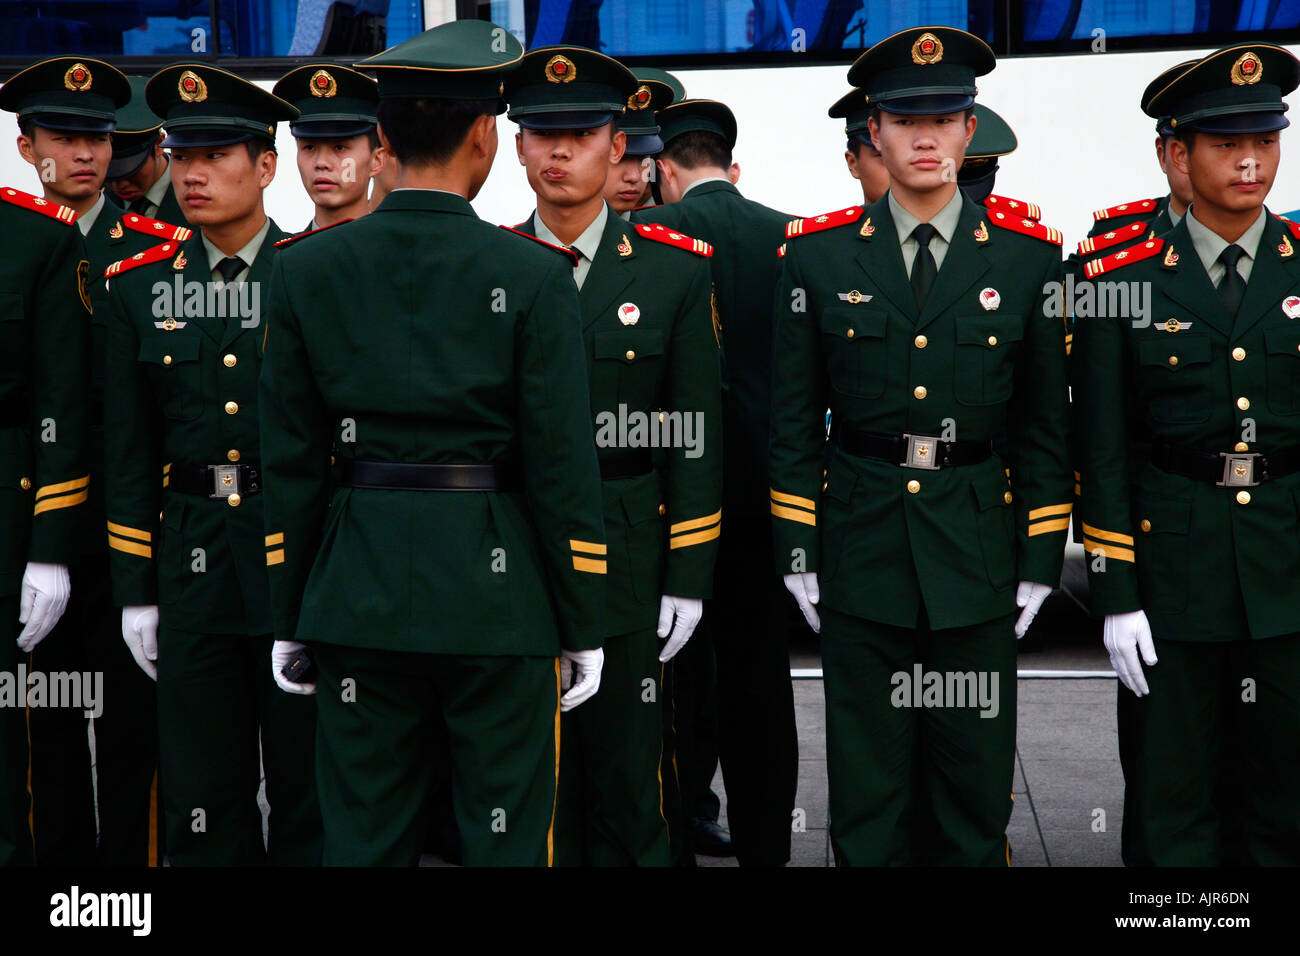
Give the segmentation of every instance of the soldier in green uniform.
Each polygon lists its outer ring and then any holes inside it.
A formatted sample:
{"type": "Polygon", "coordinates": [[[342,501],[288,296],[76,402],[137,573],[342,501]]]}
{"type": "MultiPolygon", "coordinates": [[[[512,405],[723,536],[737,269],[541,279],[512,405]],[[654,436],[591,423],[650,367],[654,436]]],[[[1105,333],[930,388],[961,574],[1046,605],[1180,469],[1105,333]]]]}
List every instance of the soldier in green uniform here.
{"type": "Polygon", "coordinates": [[[315,702],[277,692],[266,665],[272,645],[268,585],[265,573],[256,385],[265,331],[261,318],[277,240],[285,235],[263,212],[262,192],[275,176],[275,123],[297,116],[292,106],[231,73],[201,64],[181,63],[157,72],[146,87],[149,107],[165,119],[173,182],[196,233],[186,240],[173,239],[107,268],[109,333],[106,367],[106,494],[113,593],[122,610],[121,633],[141,669],[157,680],[159,747],[168,854],[172,864],[314,864],[320,861],[321,836],[311,748],[302,744],[313,733],[315,702]],[[269,839],[264,846],[258,803],[259,740],[271,813],[269,839]]]}
{"type": "Polygon", "coordinates": [[[1058,579],[1071,501],[1066,449],[1066,368],[1059,328],[1060,235],[1036,221],[985,208],[960,194],[948,161],[959,166],[972,134],[975,78],[994,69],[994,55],[981,40],[956,28],[928,27],[905,30],[866,50],[848,74],[878,108],[868,127],[891,174],[891,191],[877,203],[790,223],[775,300],[770,492],[778,567],[812,627],[822,632],[832,842],[840,865],[925,863],[995,865],[1005,863],[1015,729],[1015,644],[1058,579]],[[1006,459],[992,448],[1005,429],[1006,459]],[[825,409],[833,418],[827,446],[825,409]]]}
{"type": "Polygon", "coordinates": [[[673,101],[673,89],[668,83],[652,78],[637,75],[638,87],[633,95],[638,101],[636,109],[628,109],[617,119],[617,129],[625,134],[626,146],[621,161],[610,168],[603,196],[611,209],[625,220],[630,220],[632,211],[651,201],[651,184],[655,179],[655,156],[664,147],[655,113],[673,101]]]}
{"type": "MultiPolygon", "coordinates": [[[[715,651],[717,671],[718,746],[728,799],[728,816],[735,853],[741,866],[770,866],[788,863],[798,767],[798,749],[789,666],[785,610],[780,583],[773,573],[766,456],[771,400],[772,297],[781,265],[776,253],[791,217],[744,197],[728,177],[737,134],[736,119],[725,103],[689,98],[659,112],[665,146],[658,159],[661,192],[667,204],[637,213],[638,221],[655,222],[706,240],[715,249],[710,261],[720,323],[726,335],[726,389],[724,401],[724,506],[729,528],[721,543],[713,597],[705,614],[705,635],[715,651]]],[[[708,838],[707,808],[689,807],[701,844],[708,838]]],[[[708,780],[688,781],[686,793],[707,794],[708,780]]]]}
{"type": "Polygon", "coordinates": [[[376,126],[377,88],[374,80],[358,71],[328,63],[310,63],[290,71],[275,84],[273,94],[293,104],[301,115],[289,125],[297,145],[297,166],[303,185],[316,210],[305,232],[361,217],[367,212],[369,186],[382,163],[376,126]]]}
{"type": "MultiPolygon", "coordinates": [[[[98,860],[109,865],[157,864],[159,815],[156,787],[156,731],[153,685],[138,669],[120,639],[120,616],[112,602],[104,521],[103,444],[103,371],[107,312],[102,277],[87,282],[93,307],[91,401],[87,416],[90,487],[79,558],[70,570],[74,598],[42,650],[40,667],[53,672],[87,671],[102,675],[106,705],[94,719],[96,783],[92,784],[85,715],[80,709],[36,709],[31,716],[33,817],[38,863],[76,865],[96,859],[96,804],[98,808],[98,860]]],[[[109,264],[172,237],[176,227],[153,230],[154,221],[133,214],[128,217],[102,190],[110,163],[114,117],[102,118],[100,103],[67,94],[69,72],[84,71],[86,91],[110,98],[120,114],[130,92],[125,75],[97,60],[62,57],[40,62],[18,73],[7,85],[6,108],[21,106],[19,150],[39,170],[51,171],[43,179],[44,199],[74,208],[89,260],[89,276],[100,277],[109,264]]]]}
{"type": "MultiPolygon", "coordinates": [[[[112,140],[113,152],[107,175],[108,188],[128,212],[178,226],[184,226],[186,221],[178,203],[169,172],[169,160],[162,147],[162,119],[149,109],[145,96],[148,77],[130,76],[131,97],[127,105],[118,111],[112,140]]],[[[173,237],[161,236],[160,242],[173,237]]]]}
{"type": "Polygon", "coordinates": [[[284,248],[273,281],[261,391],[267,492],[266,546],[277,635],[275,669],[309,642],[319,667],[318,681],[276,677],[287,691],[319,691],[318,761],[327,864],[415,865],[423,845],[436,736],[449,734],[456,816],[466,865],[550,865],[555,848],[552,829],[560,760],[560,710],[578,706],[601,686],[601,614],[607,563],[570,256],[478,220],[471,207],[494,162],[502,75],[522,57],[522,46],[493,24],[467,19],[438,26],[357,65],[379,73],[379,135],[400,164],[397,186],[374,213],[352,224],[302,235],[284,248]],[[560,659],[580,672],[563,699],[560,659]],[[372,290],[368,310],[351,308],[357,287],[372,290]],[[338,447],[343,480],[331,482],[331,445],[338,447]]]}
{"type": "Polygon", "coordinates": [[[1288,125],[1283,97],[1300,84],[1300,63],[1287,49],[1267,43],[1241,43],[1208,55],[1151,97],[1146,112],[1170,118],[1169,161],[1190,180],[1193,200],[1178,225],[1161,235],[1088,263],[1084,275],[1095,282],[1139,283],[1151,291],[1148,315],[1080,318],[1084,541],[1089,560],[1092,611],[1105,617],[1105,644],[1120,679],[1118,725],[1125,772],[1123,855],[1128,865],[1300,864],[1300,638],[1294,586],[1300,567],[1296,509],[1300,471],[1300,228],[1272,216],[1263,203],[1282,166],[1278,132],[1288,125]]]}
{"type": "Polygon", "coordinates": [[[844,156],[850,175],[858,181],[862,190],[865,204],[871,204],[884,196],[889,187],[889,175],[879,153],[868,132],[868,121],[872,113],[872,109],[863,90],[855,88],[835,102],[828,110],[830,118],[843,118],[845,122],[846,145],[844,156]]]}
{"type": "Polygon", "coordinates": [[[721,521],[719,341],[711,310],[709,247],[703,241],[657,226],[628,224],[603,199],[609,168],[620,161],[627,137],[614,124],[624,107],[633,112],[650,109],[652,98],[628,69],[609,57],[583,48],[555,46],[531,50],[505,82],[510,118],[520,125],[516,150],[537,198],[537,210],[519,229],[574,251],[590,383],[590,407],[600,467],[610,569],[603,635],[606,663],[601,693],[592,704],[567,718],[563,733],[573,744],[562,763],[557,822],[557,862],[570,865],[668,865],[670,858],[660,774],[664,666],[692,635],[710,591],[721,521]]]}

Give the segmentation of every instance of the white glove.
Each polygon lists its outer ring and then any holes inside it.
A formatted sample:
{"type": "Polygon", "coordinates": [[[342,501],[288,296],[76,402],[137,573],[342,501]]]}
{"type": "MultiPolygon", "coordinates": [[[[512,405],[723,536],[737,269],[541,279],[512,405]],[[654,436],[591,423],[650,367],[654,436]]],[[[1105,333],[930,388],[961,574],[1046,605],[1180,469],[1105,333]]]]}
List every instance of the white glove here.
{"type": "Polygon", "coordinates": [[[17,645],[24,653],[29,652],[51,631],[66,610],[70,595],[70,581],[67,565],[30,562],[26,567],[21,585],[20,609],[19,622],[26,625],[18,636],[17,645]]]}
{"type": "Polygon", "coordinates": [[[784,575],[784,585],[795,599],[808,624],[814,632],[820,633],[820,620],[815,607],[820,597],[817,573],[804,572],[784,575]]]}
{"type": "Polygon", "coordinates": [[[271,665],[275,682],[281,689],[289,693],[305,695],[312,695],[316,693],[316,682],[306,683],[299,683],[288,680],[280,671],[300,652],[307,646],[303,643],[295,641],[274,640],[271,652],[271,665]]]}
{"type": "Polygon", "coordinates": [[[122,630],[123,638],[140,668],[155,681],[157,680],[157,631],[159,619],[159,612],[156,604],[146,606],[127,606],[122,609],[122,630]]]}
{"type": "Polygon", "coordinates": [[[1109,654],[1111,664],[1123,684],[1138,697],[1149,695],[1149,688],[1138,657],[1138,649],[1148,666],[1155,665],[1157,660],[1148,619],[1143,611],[1138,611],[1105,616],[1104,625],[1104,644],[1109,654]]]}
{"type": "Polygon", "coordinates": [[[702,616],[704,602],[700,599],[691,599],[665,595],[661,599],[661,606],[658,623],[657,634],[660,638],[668,637],[671,627],[673,636],[664,646],[659,657],[660,663],[670,661],[675,655],[689,640],[702,616]],[[676,617],[676,626],[672,626],[676,617]]]}
{"type": "Polygon", "coordinates": [[[599,687],[604,658],[603,649],[575,651],[561,650],[561,689],[566,691],[561,700],[561,710],[566,712],[578,706],[596,693],[599,687]]]}
{"type": "Polygon", "coordinates": [[[1027,631],[1045,599],[1051,593],[1052,587],[1040,583],[1028,581],[1021,581],[1018,586],[1016,601],[1017,606],[1023,609],[1020,614],[1015,626],[1015,632],[1017,639],[1022,638],[1027,631]]]}

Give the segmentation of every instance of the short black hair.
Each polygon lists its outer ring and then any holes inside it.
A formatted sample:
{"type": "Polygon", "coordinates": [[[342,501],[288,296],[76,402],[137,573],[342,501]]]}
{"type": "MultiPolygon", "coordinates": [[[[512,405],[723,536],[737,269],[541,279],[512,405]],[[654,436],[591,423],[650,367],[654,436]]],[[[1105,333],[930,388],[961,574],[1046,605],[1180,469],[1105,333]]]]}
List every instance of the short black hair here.
{"type": "Polygon", "coordinates": [[[856,154],[859,149],[865,147],[870,149],[874,152],[878,152],[868,133],[865,131],[848,137],[846,145],[846,151],[856,154]]]}
{"type": "Polygon", "coordinates": [[[732,152],[721,135],[707,130],[691,130],[678,135],[669,141],[660,155],[689,171],[706,165],[727,169],[732,163],[732,152]]]}
{"type": "Polygon", "coordinates": [[[371,127],[367,134],[366,133],[369,147],[372,152],[380,147],[381,143],[378,133],[377,127],[371,127]]]}
{"type": "Polygon", "coordinates": [[[447,162],[463,144],[473,123],[482,115],[497,115],[498,100],[455,100],[426,98],[381,100],[378,109],[378,121],[398,161],[405,165],[435,165],[447,162]]]}
{"type": "Polygon", "coordinates": [[[35,124],[30,117],[19,117],[17,120],[19,129],[21,134],[31,139],[34,135],[35,124]]]}
{"type": "Polygon", "coordinates": [[[258,136],[256,136],[244,141],[243,145],[245,146],[251,162],[255,164],[263,153],[269,151],[276,154],[275,144],[258,136]]]}
{"type": "MultiPolygon", "coordinates": [[[[1188,151],[1191,152],[1193,148],[1196,136],[1197,130],[1193,129],[1184,128],[1175,130],[1172,137],[1184,143],[1188,151]]],[[[1168,142],[1168,138],[1166,138],[1166,147],[1168,142]]]]}

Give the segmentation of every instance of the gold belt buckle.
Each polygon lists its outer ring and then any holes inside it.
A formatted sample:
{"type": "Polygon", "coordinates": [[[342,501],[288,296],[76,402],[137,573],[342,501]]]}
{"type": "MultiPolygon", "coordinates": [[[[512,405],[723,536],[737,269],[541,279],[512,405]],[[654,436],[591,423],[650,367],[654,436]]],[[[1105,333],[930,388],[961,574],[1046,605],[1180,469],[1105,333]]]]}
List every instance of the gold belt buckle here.
{"type": "Polygon", "coordinates": [[[939,438],[931,436],[923,436],[903,434],[907,444],[905,461],[901,464],[907,467],[928,470],[936,470],[940,469],[939,438]]]}
{"type": "Polygon", "coordinates": [[[1215,483],[1220,487],[1250,487],[1257,486],[1260,482],[1255,479],[1255,464],[1258,454],[1254,452],[1246,453],[1233,453],[1221,452],[1220,456],[1225,461],[1221,480],[1215,483]]]}
{"type": "Polygon", "coordinates": [[[233,494],[243,494],[240,487],[239,470],[238,464],[229,464],[227,465],[212,465],[208,466],[213,479],[213,490],[209,497],[213,499],[227,499],[233,494]]]}

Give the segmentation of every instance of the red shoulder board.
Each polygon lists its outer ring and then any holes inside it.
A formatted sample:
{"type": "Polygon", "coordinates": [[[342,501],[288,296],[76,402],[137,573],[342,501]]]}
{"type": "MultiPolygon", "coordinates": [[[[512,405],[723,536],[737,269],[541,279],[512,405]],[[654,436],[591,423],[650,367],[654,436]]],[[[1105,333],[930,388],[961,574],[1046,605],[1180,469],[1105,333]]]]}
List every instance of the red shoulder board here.
{"type": "Polygon", "coordinates": [[[563,254],[570,262],[572,267],[577,267],[579,260],[577,254],[571,250],[551,243],[516,228],[500,224],[500,228],[512,233],[540,244],[547,248],[563,254]]]}
{"type": "Polygon", "coordinates": [[[104,271],[105,279],[141,266],[168,259],[181,248],[180,242],[170,241],[141,252],[112,264],[104,271]]]}
{"type": "Polygon", "coordinates": [[[631,211],[635,212],[642,211],[644,210],[660,208],[661,204],[652,203],[644,206],[636,207],[631,211]]]}
{"type": "Polygon", "coordinates": [[[984,205],[991,210],[1000,210],[1016,216],[1022,216],[1037,220],[1041,219],[1041,209],[1035,204],[991,194],[984,201],[984,205]]]}
{"type": "Polygon", "coordinates": [[[1093,213],[1094,221],[1098,221],[1121,216],[1150,213],[1154,211],[1159,201],[1151,198],[1121,204],[1104,209],[1098,210],[1093,213]]]}
{"type": "Polygon", "coordinates": [[[193,231],[187,227],[175,226],[171,224],[134,213],[128,213],[122,216],[122,223],[128,228],[143,234],[156,236],[161,240],[172,240],[183,241],[191,237],[193,231]]]}
{"type": "Polygon", "coordinates": [[[1098,252],[1122,242],[1140,240],[1149,223],[1142,221],[1137,221],[1130,224],[1084,240],[1078,244],[1077,250],[1078,254],[1083,255],[1098,252]]]}
{"type": "Polygon", "coordinates": [[[1283,222],[1294,238],[1300,239],[1300,222],[1296,222],[1288,219],[1284,216],[1278,216],[1277,218],[1283,222]]]}
{"type": "Polygon", "coordinates": [[[76,211],[69,207],[11,188],[2,188],[0,192],[0,198],[15,205],[37,212],[68,224],[74,223],[78,215],[76,211]]]}
{"type": "Polygon", "coordinates": [[[1119,268],[1157,255],[1161,250],[1165,241],[1161,239],[1150,239],[1143,243],[1116,252],[1109,256],[1089,261],[1085,267],[1085,276],[1090,279],[1119,268]]]}
{"type": "Polygon", "coordinates": [[[1003,228],[1046,241],[1058,246],[1062,245],[1063,237],[1059,230],[1045,225],[1035,220],[998,211],[992,211],[989,221],[993,224],[1003,228]]]}
{"type": "Polygon", "coordinates": [[[792,238],[855,222],[860,217],[863,211],[863,206],[855,206],[814,217],[793,220],[786,225],[786,238],[792,238]]]}
{"type": "Polygon", "coordinates": [[[693,238],[667,228],[659,224],[639,225],[635,227],[638,233],[645,238],[650,239],[686,250],[705,257],[711,257],[713,253],[713,247],[705,241],[693,238]]]}
{"type": "Polygon", "coordinates": [[[302,238],[318,234],[327,230],[346,223],[354,221],[354,219],[349,218],[327,226],[304,232],[279,240],[273,244],[275,248],[280,248],[289,245],[302,238]]]}

